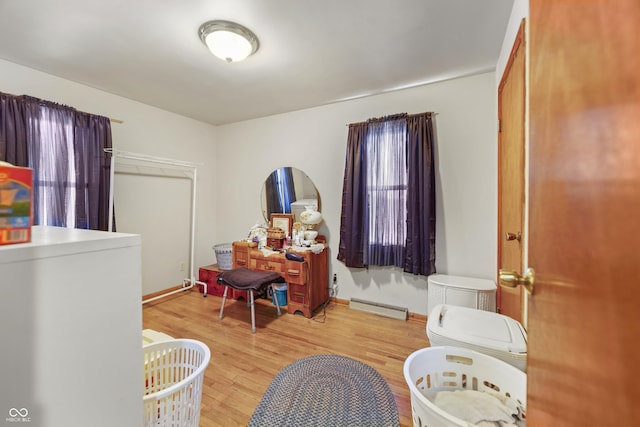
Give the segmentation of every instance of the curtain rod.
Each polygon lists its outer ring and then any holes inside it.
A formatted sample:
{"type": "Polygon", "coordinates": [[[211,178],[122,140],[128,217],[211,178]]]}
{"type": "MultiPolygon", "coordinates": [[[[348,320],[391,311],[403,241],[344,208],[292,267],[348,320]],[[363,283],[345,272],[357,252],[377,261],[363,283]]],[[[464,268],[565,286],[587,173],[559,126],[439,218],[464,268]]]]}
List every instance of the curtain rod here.
{"type": "MultiPolygon", "coordinates": [[[[406,114],[406,117],[412,117],[421,115],[426,114],[430,114],[437,115],[440,113],[434,112],[421,112],[423,113],[406,114]]],[[[345,126],[364,124],[365,124],[372,119],[367,119],[369,120],[358,122],[345,124],[345,126]]],[[[398,114],[392,114],[388,116],[396,116],[404,113],[400,113],[398,114]]],[[[376,118],[372,118],[373,120],[378,119],[376,118]]]]}
{"type": "MultiPolygon", "coordinates": [[[[106,116],[102,116],[108,118],[110,122],[118,124],[122,124],[125,123],[121,120],[112,118],[106,116]]],[[[1,93],[11,96],[15,97],[26,96],[31,96],[29,95],[17,95],[5,92],[0,92],[1,93]]],[[[84,112],[76,109],[77,111],[83,113],[88,114],[99,115],[97,114],[84,112]]],[[[34,98],[42,100],[42,99],[34,97],[32,98],[34,98]]],[[[47,101],[50,102],[55,102],[53,101],[47,101]]],[[[74,109],[76,108],[72,107],[70,107],[74,109]]]]}

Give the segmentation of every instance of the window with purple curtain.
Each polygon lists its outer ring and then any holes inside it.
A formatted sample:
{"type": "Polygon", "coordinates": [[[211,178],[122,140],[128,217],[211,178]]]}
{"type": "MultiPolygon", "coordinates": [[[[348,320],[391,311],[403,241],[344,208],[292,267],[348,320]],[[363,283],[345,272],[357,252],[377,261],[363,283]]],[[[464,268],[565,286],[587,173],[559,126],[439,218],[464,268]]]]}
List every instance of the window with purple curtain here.
{"type": "Polygon", "coordinates": [[[433,112],[414,115],[401,114],[350,125],[348,137],[342,200],[342,209],[338,258],[349,267],[386,266],[397,266],[412,274],[427,275],[435,273],[435,180],[433,150],[434,143],[433,122],[433,112]]]}
{"type": "Polygon", "coordinates": [[[111,148],[111,131],[109,118],[83,113],[69,107],[27,96],[17,96],[0,93],[0,159],[18,166],[25,166],[34,169],[34,224],[104,230],[108,230],[109,184],[110,163],[104,148],[111,148]]]}
{"type": "Polygon", "coordinates": [[[390,265],[403,266],[406,235],[407,168],[406,157],[407,146],[406,139],[406,133],[407,127],[406,118],[399,118],[373,122],[369,126],[365,141],[366,169],[367,209],[365,217],[368,221],[368,227],[364,230],[367,243],[364,247],[365,265],[390,265]]]}

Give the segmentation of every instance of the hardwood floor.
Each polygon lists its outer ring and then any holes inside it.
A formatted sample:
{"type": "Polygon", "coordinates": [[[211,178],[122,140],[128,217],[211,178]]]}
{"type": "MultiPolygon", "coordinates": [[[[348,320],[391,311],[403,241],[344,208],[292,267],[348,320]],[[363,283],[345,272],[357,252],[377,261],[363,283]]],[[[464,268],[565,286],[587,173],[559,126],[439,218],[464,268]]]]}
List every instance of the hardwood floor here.
{"type": "Polygon", "coordinates": [[[229,426],[245,426],[273,378],[282,368],[300,358],[316,354],[338,354],[356,359],[371,366],[387,381],[397,403],[401,426],[412,426],[409,390],[403,376],[404,359],[414,351],[428,346],[424,320],[402,321],[351,310],[348,306],[332,302],[323,310],[318,310],[313,319],[284,313],[279,318],[270,300],[258,299],[255,307],[257,332],[251,334],[250,311],[244,301],[226,300],[223,321],[217,319],[222,298],[210,295],[205,298],[197,290],[193,289],[146,304],[143,308],[143,327],[166,333],[176,338],[192,338],[206,343],[211,350],[212,360],[205,374],[201,410],[200,427],[229,426]]]}

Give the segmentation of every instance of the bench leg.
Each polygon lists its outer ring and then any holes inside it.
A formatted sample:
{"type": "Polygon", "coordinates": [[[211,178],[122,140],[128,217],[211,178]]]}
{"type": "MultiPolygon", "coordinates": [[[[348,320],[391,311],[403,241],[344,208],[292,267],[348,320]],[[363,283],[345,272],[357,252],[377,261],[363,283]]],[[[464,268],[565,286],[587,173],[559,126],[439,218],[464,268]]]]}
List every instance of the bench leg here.
{"type": "Polygon", "coordinates": [[[230,287],[226,286],[225,286],[223,294],[223,297],[220,310],[219,316],[219,320],[222,320],[224,307],[227,295],[228,289],[230,287]]]}
{"type": "MultiPolygon", "coordinates": [[[[253,290],[247,290],[249,298],[247,305],[250,306],[251,314],[251,327],[252,333],[256,333],[255,318],[255,303],[253,290]]],[[[223,315],[224,307],[226,300],[229,286],[225,286],[222,301],[218,318],[222,321],[223,315]]],[[[270,283],[269,287],[271,287],[272,294],[274,297],[274,301],[276,305],[278,316],[281,316],[281,311],[278,299],[274,292],[275,291],[270,283]]]]}
{"type": "Polygon", "coordinates": [[[249,289],[248,294],[249,292],[250,305],[251,313],[252,333],[256,333],[255,321],[254,302],[254,298],[253,291],[249,289]]]}

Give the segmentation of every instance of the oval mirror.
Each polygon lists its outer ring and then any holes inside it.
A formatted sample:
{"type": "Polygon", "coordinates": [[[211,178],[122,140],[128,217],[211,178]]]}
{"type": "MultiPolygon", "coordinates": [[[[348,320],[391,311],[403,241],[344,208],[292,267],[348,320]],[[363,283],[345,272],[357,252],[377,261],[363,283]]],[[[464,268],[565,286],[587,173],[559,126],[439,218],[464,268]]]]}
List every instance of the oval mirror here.
{"type": "Polygon", "coordinates": [[[310,205],[314,206],[319,211],[321,211],[320,200],[320,196],[312,180],[302,171],[296,168],[290,167],[282,167],[275,170],[268,176],[263,185],[261,195],[261,207],[265,221],[269,223],[270,217],[272,213],[293,213],[295,218],[294,221],[300,221],[299,214],[305,210],[305,206],[310,205]]]}

